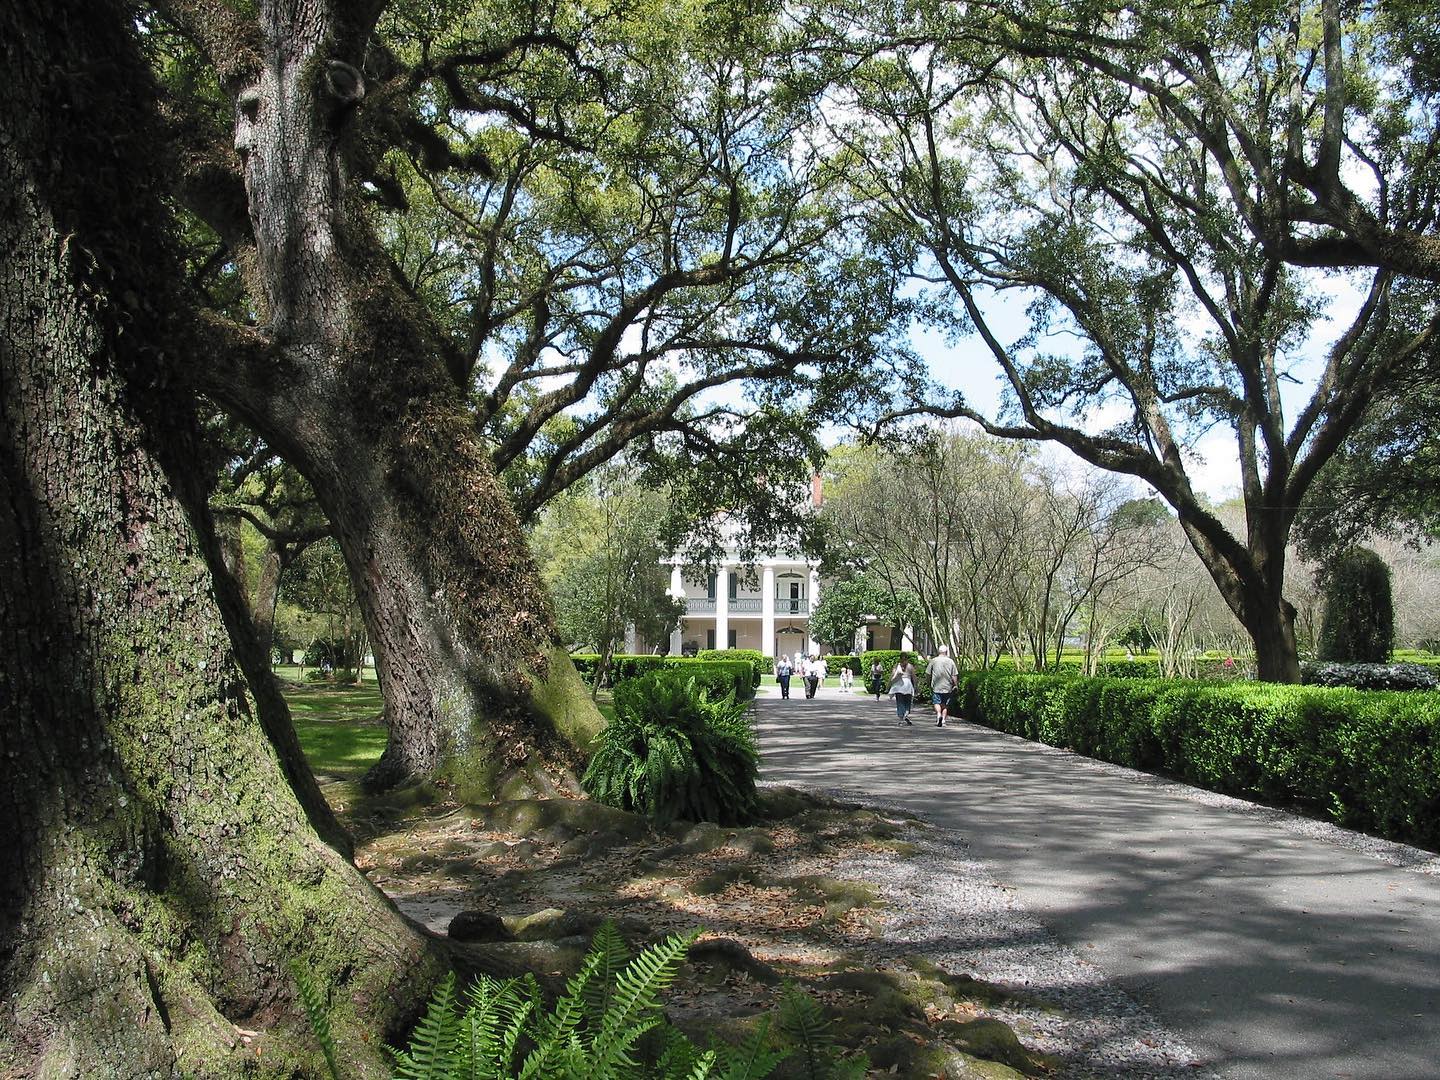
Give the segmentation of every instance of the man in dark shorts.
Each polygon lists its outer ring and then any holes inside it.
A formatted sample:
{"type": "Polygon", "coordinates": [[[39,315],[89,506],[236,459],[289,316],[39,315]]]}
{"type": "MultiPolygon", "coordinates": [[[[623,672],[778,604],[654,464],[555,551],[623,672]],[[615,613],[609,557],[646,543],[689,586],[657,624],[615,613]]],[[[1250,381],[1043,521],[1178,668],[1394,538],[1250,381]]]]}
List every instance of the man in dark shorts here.
{"type": "Polygon", "coordinates": [[[948,645],[941,645],[937,655],[928,663],[927,670],[930,679],[932,698],[936,712],[936,727],[943,727],[948,716],[950,698],[958,682],[958,669],[954,660],[950,657],[948,645]]]}

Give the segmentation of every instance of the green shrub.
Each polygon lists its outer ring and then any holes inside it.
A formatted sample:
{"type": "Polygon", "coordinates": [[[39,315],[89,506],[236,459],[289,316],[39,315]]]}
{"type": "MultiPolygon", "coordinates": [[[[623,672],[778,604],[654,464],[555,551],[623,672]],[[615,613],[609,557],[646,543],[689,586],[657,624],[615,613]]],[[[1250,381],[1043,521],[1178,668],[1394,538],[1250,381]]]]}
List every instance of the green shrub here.
{"type": "Polygon", "coordinates": [[[743,660],[754,664],[755,684],[758,687],[761,674],[773,674],[773,658],[764,656],[761,650],[743,649],[700,650],[695,658],[701,661],[734,661],[743,660]]]}
{"type": "MultiPolygon", "coordinates": [[[[752,820],[757,806],[758,756],[745,705],[735,699],[732,671],[723,696],[706,687],[700,675],[684,672],[658,672],[619,684],[614,691],[615,719],[598,735],[596,748],[581,783],[597,801],[664,821],[679,819],[734,824],[752,820]]],[[[738,665],[748,672],[749,662],[738,665]]]]}
{"type": "Polygon", "coordinates": [[[754,698],[757,683],[753,664],[745,660],[720,661],[693,659],[681,659],[663,669],[668,673],[695,680],[697,686],[705,690],[713,701],[733,693],[737,701],[748,701],[754,698]]]}
{"type": "MultiPolygon", "coordinates": [[[[611,657],[611,665],[607,674],[605,686],[609,687],[621,681],[663,669],[672,658],[668,656],[617,654],[611,657]]],[[[572,654],[571,659],[586,685],[593,685],[600,658],[597,654],[572,654]]]]}
{"type": "Polygon", "coordinates": [[[533,974],[503,982],[483,975],[458,999],[452,973],[436,991],[406,1050],[393,1051],[397,1080],[439,1080],[462,1076],[498,1080],[523,1077],[584,1077],[588,1080],[719,1080],[757,1080],[768,1075],[786,1052],[767,1048],[768,1030],[762,1023],[745,1046],[715,1045],[703,1052],[664,1018],[658,997],[672,981],[694,936],[673,935],[632,958],[612,923],[599,929],[579,972],[567,982],[565,995],[548,1008],[533,974]]]}
{"type": "Polygon", "coordinates": [[[1141,658],[1129,660],[1103,660],[1096,667],[1098,676],[1110,678],[1125,678],[1130,679],[1159,677],[1159,660],[1154,658],[1141,658]]]}
{"type": "Polygon", "coordinates": [[[1440,692],[1377,692],[1245,682],[1086,678],[1077,676],[965,672],[956,695],[963,717],[1012,734],[1065,747],[1124,766],[1165,773],[1213,790],[1300,809],[1395,839],[1440,849],[1440,692]]]}
{"type": "MultiPolygon", "coordinates": [[[[738,698],[750,699],[759,683],[759,676],[753,662],[748,659],[705,659],[675,656],[618,654],[613,656],[604,687],[613,687],[625,681],[660,671],[683,671],[701,678],[702,683],[708,683],[713,676],[702,672],[723,671],[734,685],[738,698]]],[[[572,654],[571,659],[586,686],[593,686],[599,658],[596,654],[572,654]]],[[[739,650],[715,651],[721,657],[733,654],[739,650]]]]}
{"type": "Polygon", "coordinates": [[[857,656],[846,654],[833,654],[824,657],[830,674],[838,675],[843,668],[848,667],[853,675],[860,676],[862,672],[861,659],[857,656]]]}
{"type": "Polygon", "coordinates": [[[1377,553],[1356,546],[1341,554],[1329,568],[1325,584],[1325,605],[1318,645],[1319,658],[1323,661],[1353,662],[1382,664],[1389,660],[1394,641],[1394,615],[1389,568],[1377,553]]]}

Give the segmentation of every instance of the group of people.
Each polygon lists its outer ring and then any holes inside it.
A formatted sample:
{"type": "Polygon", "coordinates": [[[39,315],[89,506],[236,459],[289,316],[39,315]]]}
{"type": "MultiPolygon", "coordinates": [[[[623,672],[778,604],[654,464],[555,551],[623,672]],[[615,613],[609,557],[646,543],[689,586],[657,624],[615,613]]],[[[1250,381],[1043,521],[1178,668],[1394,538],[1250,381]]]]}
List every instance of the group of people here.
{"type": "MultiPolygon", "coordinates": [[[[916,668],[908,653],[902,652],[887,681],[884,666],[878,659],[872,662],[868,675],[868,688],[878,701],[883,693],[894,696],[899,724],[913,725],[910,715],[916,690],[916,668]]],[[[813,698],[819,686],[829,674],[825,659],[816,653],[808,656],[797,652],[793,658],[783,655],[776,658],[775,672],[782,698],[789,698],[791,679],[798,674],[802,677],[806,698],[813,698]]],[[[937,727],[943,727],[949,716],[949,703],[958,681],[958,668],[946,645],[941,645],[936,656],[927,663],[937,727]]],[[[841,667],[841,690],[849,691],[854,677],[847,663],[841,667]]]]}
{"type": "MultiPolygon", "coordinates": [[[[775,672],[782,698],[790,698],[790,683],[793,676],[797,674],[802,678],[806,698],[813,698],[820,684],[828,676],[828,668],[824,659],[816,653],[809,656],[796,652],[793,664],[789,657],[782,655],[777,658],[775,665],[775,672]]],[[[845,677],[848,673],[848,669],[842,669],[842,686],[848,690],[848,684],[845,677]]]]}
{"type": "MultiPolygon", "coordinates": [[[[908,653],[902,652],[890,674],[888,686],[885,681],[883,665],[877,660],[871,664],[869,686],[878,701],[883,692],[895,698],[898,723],[902,725],[914,725],[910,717],[917,685],[915,666],[908,653]]],[[[927,666],[937,727],[943,727],[949,716],[949,703],[958,681],[958,668],[946,645],[940,645],[936,656],[929,661],[927,666]]]]}

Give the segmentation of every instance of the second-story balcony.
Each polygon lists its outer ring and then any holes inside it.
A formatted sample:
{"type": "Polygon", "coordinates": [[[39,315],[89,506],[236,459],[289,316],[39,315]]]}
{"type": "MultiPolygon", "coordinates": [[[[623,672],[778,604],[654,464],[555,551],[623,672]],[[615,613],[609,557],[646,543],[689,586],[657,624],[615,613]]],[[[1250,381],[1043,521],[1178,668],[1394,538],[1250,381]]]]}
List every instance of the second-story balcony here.
{"type": "MultiPolygon", "coordinates": [[[[758,615],[763,613],[763,597],[739,597],[729,599],[725,610],[728,614],[743,615],[758,615]]],[[[809,600],[786,597],[777,597],[774,602],[774,613],[778,616],[809,616],[809,600]]],[[[686,598],[686,614],[691,616],[700,615],[711,615],[717,613],[717,598],[700,596],[686,598]]]]}

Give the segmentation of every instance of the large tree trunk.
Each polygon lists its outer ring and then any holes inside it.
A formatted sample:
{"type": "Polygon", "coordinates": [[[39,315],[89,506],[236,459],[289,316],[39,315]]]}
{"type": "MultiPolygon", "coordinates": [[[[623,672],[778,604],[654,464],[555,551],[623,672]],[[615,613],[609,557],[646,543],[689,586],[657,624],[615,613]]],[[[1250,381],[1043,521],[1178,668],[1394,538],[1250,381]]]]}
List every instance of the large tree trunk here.
{"type": "Polygon", "coordinates": [[[385,1075],[377,1044],[396,1035],[439,967],[428,945],[372,886],[311,831],[248,707],[203,560],[154,447],[184,451],[185,415],[156,390],[150,328],[164,306],[143,228],[159,215],[145,170],[154,154],[137,116],[136,58],[122,14],[106,3],[56,0],[0,7],[0,242],[6,255],[0,282],[0,831],[0,1074],[74,1077],[316,1075],[318,1055],[296,1000],[291,964],[307,968],[332,1003],[343,1054],[359,1076],[385,1075]]]}
{"type": "Polygon", "coordinates": [[[1294,627],[1295,609],[1283,596],[1286,531],[1274,528],[1267,530],[1252,527],[1248,549],[1232,539],[1220,524],[1200,521],[1197,513],[1181,513],[1181,522],[1192,545],[1229,606],[1251,638],[1255,649],[1258,679],[1271,682],[1298,683],[1301,677],[1294,627]]]}
{"type": "Polygon", "coordinates": [[[171,478],[178,479],[177,492],[197,536],[198,545],[210,569],[216,602],[230,636],[233,652],[248,685],[258,719],[276,754],[285,776],[317,834],[348,859],[353,856],[353,842],[332,811],[302,751],[287,704],[270,664],[270,650],[260,641],[242,583],[214,527],[210,509],[208,480],[195,467],[196,456],[170,457],[171,478]]]}
{"type": "Polygon", "coordinates": [[[369,446],[351,451],[340,470],[300,445],[292,452],[307,463],[322,504],[353,574],[384,696],[390,736],[384,756],[369,779],[381,787],[418,777],[439,780],[468,800],[575,790],[573,775],[581,760],[575,749],[588,743],[598,726],[598,715],[565,652],[555,646],[550,605],[507,497],[495,479],[470,416],[445,387],[424,401],[356,401],[352,411],[310,418],[339,440],[364,427],[362,416],[385,412],[395,417],[392,430],[377,430],[369,446]]]}
{"type": "Polygon", "coordinates": [[[270,351],[271,364],[216,366],[210,388],[219,401],[253,425],[311,482],[346,557],[376,659],[390,733],[389,745],[371,780],[383,785],[423,777],[450,782],[468,799],[573,786],[573,769],[602,721],[556,637],[546,595],[511,507],[445,362],[446,349],[427,315],[398,287],[349,176],[345,130],[365,91],[359,68],[369,27],[333,0],[306,5],[260,4],[263,43],[249,70],[235,74],[236,131],[256,245],[257,288],[267,309],[259,344],[270,351]]]}
{"type": "Polygon", "coordinates": [[[275,625],[281,581],[286,564],[276,543],[268,541],[256,585],[251,610],[257,641],[268,657],[273,654],[275,647],[275,625]]]}

